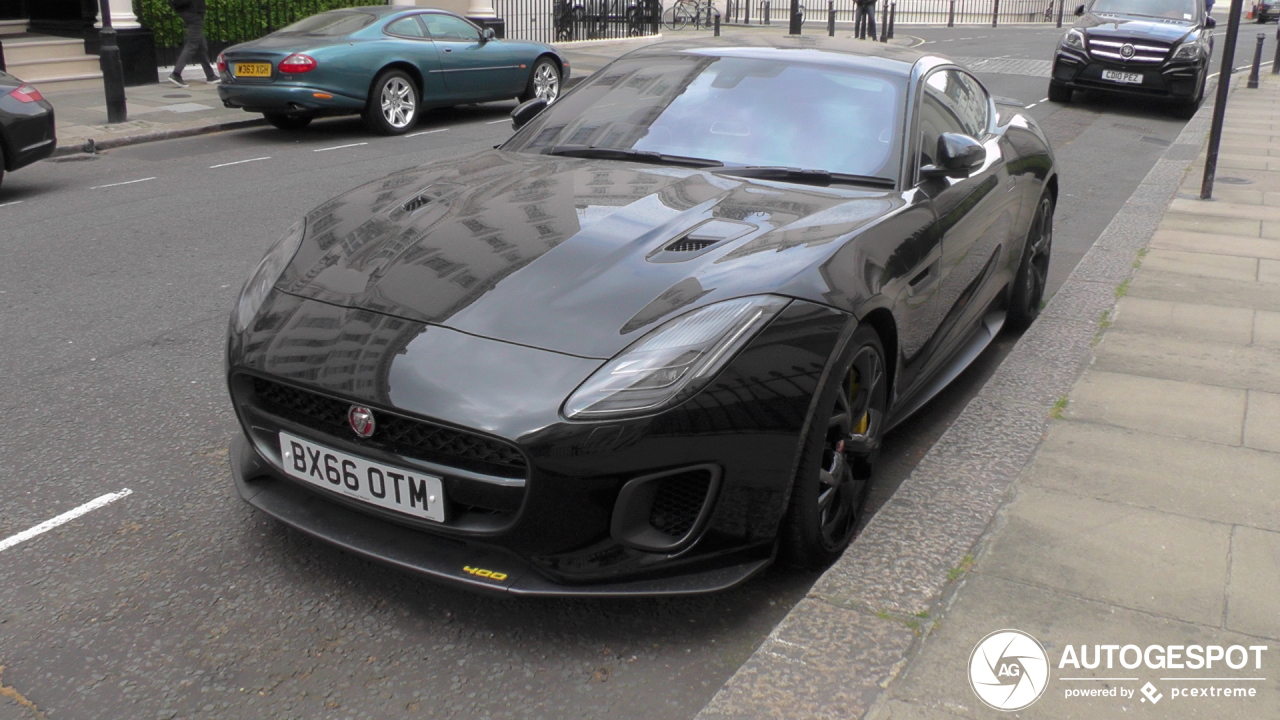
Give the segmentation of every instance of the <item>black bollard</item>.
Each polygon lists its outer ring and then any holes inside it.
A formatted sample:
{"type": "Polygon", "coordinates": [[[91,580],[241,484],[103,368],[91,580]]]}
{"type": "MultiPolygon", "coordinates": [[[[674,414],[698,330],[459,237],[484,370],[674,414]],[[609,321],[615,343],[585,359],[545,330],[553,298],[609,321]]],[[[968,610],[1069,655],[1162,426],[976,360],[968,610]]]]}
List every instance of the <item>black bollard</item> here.
{"type": "Polygon", "coordinates": [[[1058,8],[1056,24],[1056,28],[1062,28],[1063,24],[1064,4],[1066,0],[1059,0],[1058,4],[1058,8]]]}
{"type": "Polygon", "coordinates": [[[100,0],[100,10],[103,27],[99,33],[100,41],[100,68],[103,74],[104,90],[109,123],[119,123],[127,121],[127,113],[122,64],[115,31],[111,25],[109,0],[100,0]]]}
{"type": "Polygon", "coordinates": [[[763,15],[764,14],[763,24],[767,25],[771,25],[771,8],[770,1],[766,0],[764,3],[763,15]]]}
{"type": "Polygon", "coordinates": [[[997,27],[998,14],[999,10],[999,0],[994,0],[993,5],[992,23],[992,27],[997,27]]]}
{"type": "Polygon", "coordinates": [[[789,28],[788,33],[791,35],[800,35],[802,31],[801,28],[801,17],[799,7],[799,0],[791,0],[789,12],[789,28]]]}
{"type": "Polygon", "coordinates": [[[1272,64],[1272,74],[1280,74],[1280,28],[1278,26],[1276,36],[1276,48],[1275,57],[1272,64]]]}
{"type": "Polygon", "coordinates": [[[1265,42],[1265,33],[1258,33],[1256,37],[1256,47],[1253,62],[1247,84],[1247,89],[1257,89],[1259,86],[1259,76],[1264,40],[1265,42]]]}
{"type": "Polygon", "coordinates": [[[896,12],[896,2],[891,2],[889,7],[888,30],[888,39],[894,39],[894,24],[896,12]]]}
{"type": "Polygon", "coordinates": [[[828,19],[827,28],[829,37],[834,37],[835,29],[834,0],[829,0],[828,5],[828,19]]]}
{"type": "Polygon", "coordinates": [[[714,36],[718,38],[721,34],[721,16],[718,10],[714,12],[714,36]]]}
{"type": "Polygon", "coordinates": [[[1243,0],[1231,0],[1228,22],[1228,26],[1223,49],[1220,74],[1219,74],[1202,182],[1200,199],[1205,200],[1211,199],[1216,172],[1216,167],[1229,90],[1229,84],[1234,62],[1234,56],[1243,0]]]}
{"type": "Polygon", "coordinates": [[[883,7],[880,29],[880,36],[879,41],[882,43],[887,43],[888,37],[888,5],[887,1],[883,7]]]}
{"type": "Polygon", "coordinates": [[[955,21],[955,0],[950,0],[949,5],[949,10],[947,27],[954,27],[955,21]]]}

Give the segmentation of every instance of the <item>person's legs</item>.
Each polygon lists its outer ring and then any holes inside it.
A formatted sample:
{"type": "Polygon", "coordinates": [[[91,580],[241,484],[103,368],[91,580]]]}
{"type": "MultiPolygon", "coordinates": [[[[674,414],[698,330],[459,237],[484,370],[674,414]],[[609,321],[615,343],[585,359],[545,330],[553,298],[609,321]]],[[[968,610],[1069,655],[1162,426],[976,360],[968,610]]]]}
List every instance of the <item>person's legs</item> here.
{"type": "Polygon", "coordinates": [[[866,22],[866,7],[863,3],[856,6],[855,31],[855,37],[860,39],[866,36],[864,34],[866,22]]]}
{"type": "Polygon", "coordinates": [[[868,35],[872,40],[876,40],[875,4],[867,4],[867,31],[868,35]]]}
{"type": "Polygon", "coordinates": [[[218,76],[211,64],[209,56],[208,46],[202,31],[199,42],[198,53],[198,57],[207,82],[211,82],[217,80],[218,76]]]}
{"type": "Polygon", "coordinates": [[[184,24],[185,29],[184,36],[184,43],[176,61],[175,66],[170,78],[178,82],[174,84],[183,84],[181,80],[183,69],[196,53],[200,51],[199,45],[203,42],[203,19],[198,15],[183,13],[180,16],[184,24]]]}

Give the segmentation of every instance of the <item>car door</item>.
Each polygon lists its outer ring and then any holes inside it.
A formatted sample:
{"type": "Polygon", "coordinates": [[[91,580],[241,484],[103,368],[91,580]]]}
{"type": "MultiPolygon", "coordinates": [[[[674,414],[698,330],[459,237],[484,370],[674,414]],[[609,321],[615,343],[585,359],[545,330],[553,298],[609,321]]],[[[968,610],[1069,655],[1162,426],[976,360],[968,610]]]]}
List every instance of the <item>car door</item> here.
{"type": "Polygon", "coordinates": [[[444,89],[440,71],[440,63],[436,46],[429,36],[425,26],[421,21],[421,13],[403,17],[388,23],[383,31],[387,38],[387,42],[391,49],[391,56],[410,60],[418,69],[424,82],[422,90],[423,98],[427,101],[440,95],[444,89]]]}
{"type": "Polygon", "coordinates": [[[436,46],[446,87],[451,96],[458,98],[475,99],[501,98],[516,95],[515,80],[520,69],[518,60],[500,41],[484,39],[480,29],[465,19],[447,13],[427,13],[421,16],[436,46]]]}
{"type": "Polygon", "coordinates": [[[918,187],[932,198],[942,239],[938,302],[947,309],[941,324],[937,363],[945,360],[956,343],[964,339],[985,308],[989,289],[988,282],[995,276],[1001,252],[1008,247],[1009,235],[1015,220],[1019,198],[1015,181],[1009,178],[998,135],[990,131],[990,99],[979,83],[966,73],[952,67],[934,71],[925,78],[918,116],[919,167],[935,164],[939,136],[946,132],[966,134],[983,143],[987,157],[983,165],[963,177],[936,176],[920,180],[918,187]]]}

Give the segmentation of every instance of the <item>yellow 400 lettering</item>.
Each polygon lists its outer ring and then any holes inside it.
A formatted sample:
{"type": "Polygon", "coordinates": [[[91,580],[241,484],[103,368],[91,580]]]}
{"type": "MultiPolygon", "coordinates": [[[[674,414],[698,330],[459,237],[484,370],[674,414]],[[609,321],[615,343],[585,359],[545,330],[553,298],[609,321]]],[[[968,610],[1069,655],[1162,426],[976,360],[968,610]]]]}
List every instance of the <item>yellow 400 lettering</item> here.
{"type": "Polygon", "coordinates": [[[474,568],[470,566],[464,566],[463,571],[469,574],[497,581],[501,581],[507,579],[508,574],[479,568],[474,568]]]}

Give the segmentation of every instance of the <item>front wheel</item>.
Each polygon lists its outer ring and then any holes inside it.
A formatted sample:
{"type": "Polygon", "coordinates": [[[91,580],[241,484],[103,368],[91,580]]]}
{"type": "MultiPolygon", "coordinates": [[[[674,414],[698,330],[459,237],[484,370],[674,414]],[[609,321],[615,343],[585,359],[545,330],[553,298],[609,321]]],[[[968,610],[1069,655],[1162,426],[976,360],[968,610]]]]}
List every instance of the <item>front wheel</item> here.
{"type": "Polygon", "coordinates": [[[1050,193],[1046,191],[1041,198],[1031,225],[1010,296],[1005,325],[1015,332],[1025,331],[1039,315],[1047,283],[1047,276],[1052,248],[1054,202],[1050,193]]]}
{"type": "Polygon", "coordinates": [[[311,122],[313,118],[311,115],[299,113],[264,113],[264,117],[270,124],[279,129],[288,131],[299,130],[308,126],[311,122]]]}
{"type": "Polygon", "coordinates": [[[392,69],[379,74],[372,85],[368,102],[362,116],[366,125],[371,131],[384,135],[400,135],[410,130],[418,118],[419,106],[419,97],[417,87],[413,80],[403,71],[392,69]]]}
{"type": "Polygon", "coordinates": [[[780,538],[780,552],[783,560],[793,566],[813,570],[825,567],[837,559],[853,539],[861,519],[886,420],[888,384],[883,346],[876,332],[865,324],[855,330],[835,374],[819,395],[801,456],[780,538]]]}
{"type": "Polygon", "coordinates": [[[663,25],[674,31],[683,29],[688,23],[690,18],[685,11],[681,3],[677,3],[665,11],[663,15],[663,25]]]}
{"type": "Polygon", "coordinates": [[[1048,90],[1048,101],[1056,103],[1071,103],[1073,91],[1069,86],[1058,82],[1051,81],[1048,90]]]}
{"type": "Polygon", "coordinates": [[[525,90],[519,98],[522,103],[536,98],[546,100],[548,104],[553,103],[558,97],[560,91],[561,77],[557,64],[549,58],[544,57],[537,60],[533,67],[525,90]]]}

